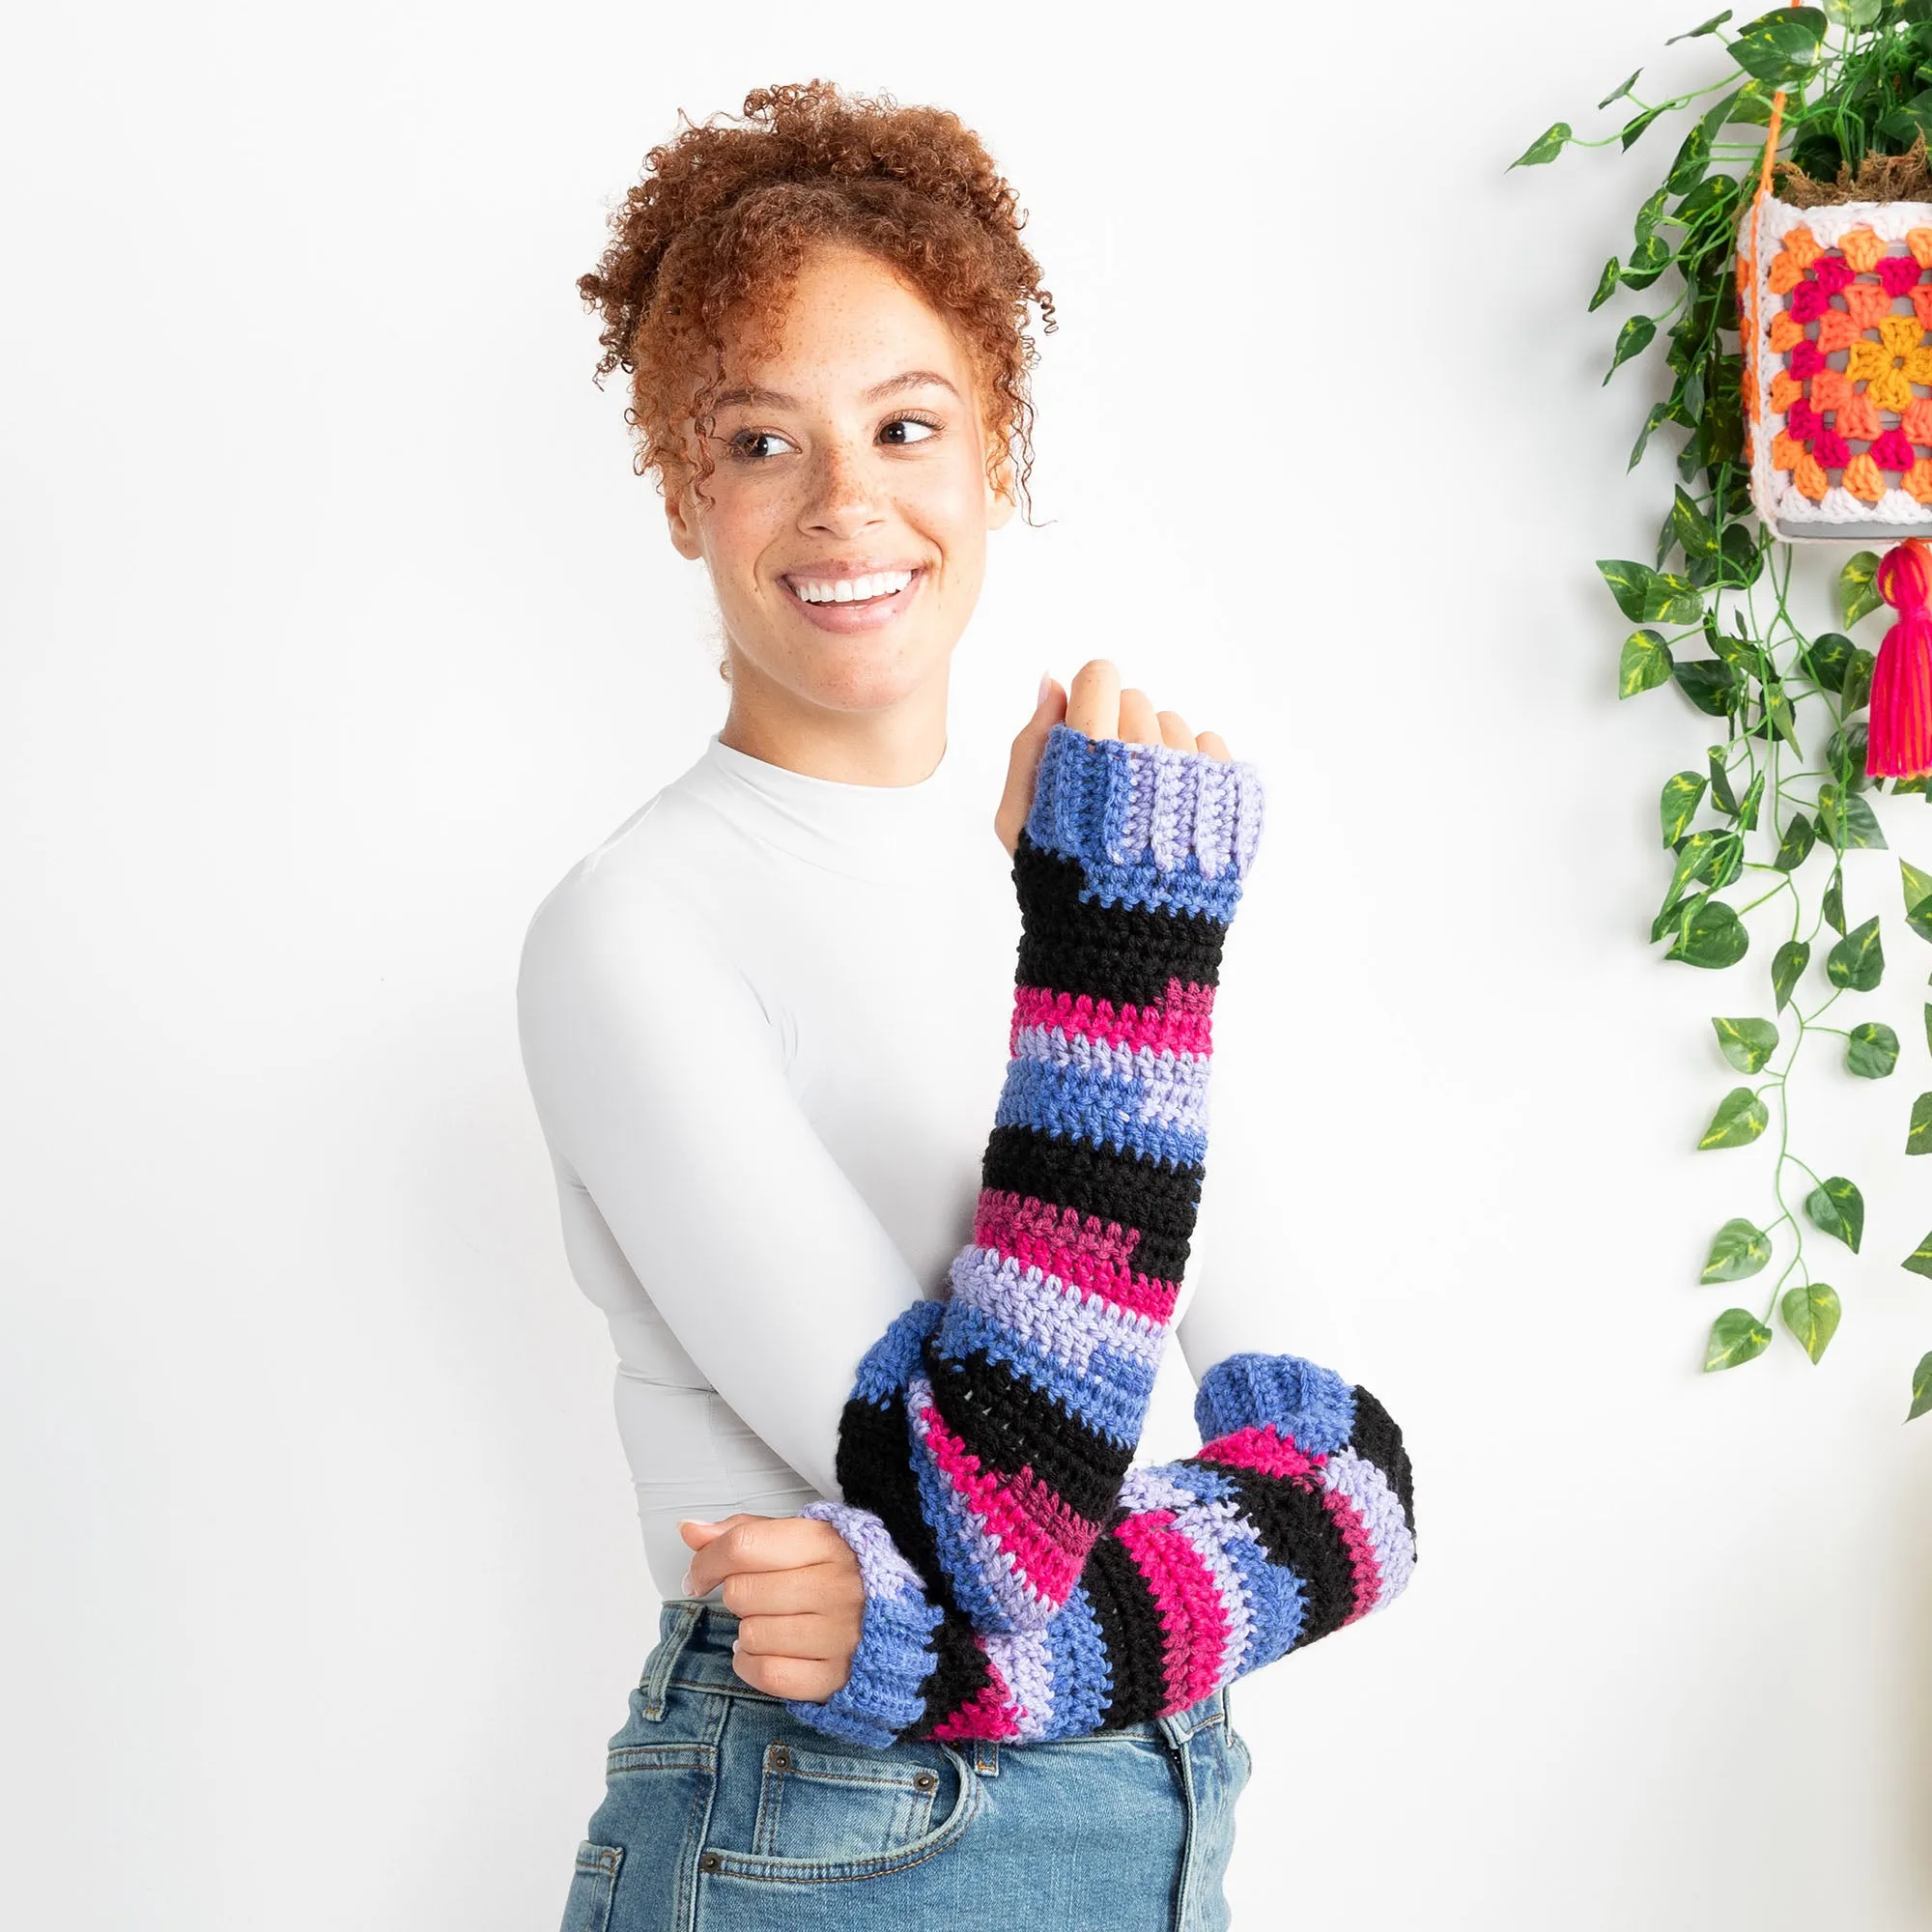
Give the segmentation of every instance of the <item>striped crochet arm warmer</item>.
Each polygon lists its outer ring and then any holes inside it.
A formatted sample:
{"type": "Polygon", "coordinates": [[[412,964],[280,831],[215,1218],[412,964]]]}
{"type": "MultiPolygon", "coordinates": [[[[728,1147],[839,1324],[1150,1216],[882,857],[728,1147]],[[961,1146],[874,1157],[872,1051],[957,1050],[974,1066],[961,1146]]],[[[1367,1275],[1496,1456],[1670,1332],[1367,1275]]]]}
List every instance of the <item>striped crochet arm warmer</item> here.
{"type": "Polygon", "coordinates": [[[805,1510],[846,1528],[845,1507],[868,1512],[897,1548],[936,1598],[980,1631],[1014,1633],[1043,1629],[1066,1602],[1113,1509],[1138,1443],[1187,1255],[1204,1170],[1212,1009],[1224,940],[1260,838],[1264,796],[1254,767],[1163,747],[1096,739],[1060,724],[1050,731],[1011,867],[1022,912],[1008,1068],[982,1167],[972,1239],[951,1263],[948,1298],[914,1304],[867,1356],[842,1419],[835,1467],[845,1501],[805,1510]]]}
{"type": "Polygon", "coordinates": [[[979,1632],[905,1559],[876,1515],[850,1508],[839,1527],[858,1553],[867,1587],[866,1620],[847,1682],[826,1701],[786,1700],[800,1720],[841,1739],[881,1747],[902,1737],[1032,1742],[1088,1735],[1183,1709],[1221,1687],[1389,1604],[1406,1585],[1415,1562],[1411,1468],[1397,1426],[1371,1392],[1297,1356],[1238,1353],[1211,1366],[1198,1387],[1194,1415],[1204,1447],[1185,1460],[1129,1470],[1119,1502],[1061,1612],[1043,1629],[1021,1633],[979,1632]]]}

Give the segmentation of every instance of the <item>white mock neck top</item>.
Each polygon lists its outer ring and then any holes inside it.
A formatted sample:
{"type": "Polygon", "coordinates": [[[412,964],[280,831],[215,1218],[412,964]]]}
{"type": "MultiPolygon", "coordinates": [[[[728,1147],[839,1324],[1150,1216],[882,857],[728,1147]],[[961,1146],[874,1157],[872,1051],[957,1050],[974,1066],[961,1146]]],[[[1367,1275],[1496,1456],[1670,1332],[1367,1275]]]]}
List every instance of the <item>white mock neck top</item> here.
{"type": "MultiPolygon", "coordinates": [[[[997,796],[965,798],[950,755],[918,784],[873,787],[807,776],[732,750],[714,732],[700,756],[571,868],[535,910],[523,947],[517,1004],[524,1064],[559,1188],[564,1251],[577,1283],[606,1316],[616,1353],[615,1416],[635,1486],[650,1575],[661,1595],[679,1595],[690,1552],[674,1527],[679,1518],[792,1514],[816,1497],[839,1498],[834,1468],[838,1420],[861,1356],[913,1299],[946,1293],[948,1264],[971,1236],[983,1154],[1006,1069],[1020,921],[1008,858],[991,828],[997,796]]],[[[1191,1379],[1169,1350],[1142,1443],[1149,1458],[1192,1452],[1191,1379]],[[1162,1410],[1176,1447],[1156,1446],[1162,1410]]],[[[1177,1313],[1184,1315],[1200,1269],[1191,1259],[1177,1313]]],[[[1177,1330],[1188,1362],[1209,1362],[1177,1330]]]]}

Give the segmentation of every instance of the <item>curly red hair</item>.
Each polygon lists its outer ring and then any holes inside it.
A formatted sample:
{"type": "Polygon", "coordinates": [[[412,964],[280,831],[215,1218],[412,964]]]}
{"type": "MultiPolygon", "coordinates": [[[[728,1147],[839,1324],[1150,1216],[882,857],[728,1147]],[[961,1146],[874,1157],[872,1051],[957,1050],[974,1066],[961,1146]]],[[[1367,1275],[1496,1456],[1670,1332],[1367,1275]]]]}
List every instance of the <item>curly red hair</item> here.
{"type": "Polygon", "coordinates": [[[1052,299],[1020,235],[1025,216],[982,143],[950,111],[898,105],[890,96],[847,97],[827,81],[757,89],[747,96],[741,119],[691,123],[647,155],[641,178],[610,217],[611,241],[596,270],[577,282],[585,306],[603,313],[597,382],[617,366],[630,375],[638,473],[654,469],[667,491],[709,476],[712,402],[722,386],[725,329],[742,330],[753,357],[774,350],[794,276],[813,246],[838,242],[863,248],[900,274],[958,329],[979,376],[990,475],[1007,483],[1023,505],[1033,460],[1029,377],[1037,355],[1026,324],[1035,305],[1048,333],[1056,327],[1052,299]],[[687,455],[686,426],[699,430],[697,465],[687,455]]]}

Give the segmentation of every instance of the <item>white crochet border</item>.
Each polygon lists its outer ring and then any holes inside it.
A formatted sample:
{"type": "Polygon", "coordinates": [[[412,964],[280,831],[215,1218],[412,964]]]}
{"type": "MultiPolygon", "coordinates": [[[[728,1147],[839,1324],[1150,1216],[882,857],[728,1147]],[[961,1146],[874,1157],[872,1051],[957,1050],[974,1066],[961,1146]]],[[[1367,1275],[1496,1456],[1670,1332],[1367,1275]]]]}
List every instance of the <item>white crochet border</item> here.
{"type": "MultiPolygon", "coordinates": [[[[1822,246],[1833,247],[1850,229],[1864,224],[1888,243],[1901,244],[1910,228],[1932,225],[1932,204],[1855,202],[1804,210],[1766,195],[1756,210],[1754,304],[1759,412],[1752,439],[1751,492],[1754,503],[1773,534],[1789,541],[1871,542],[1890,532],[1902,536],[1932,531],[1932,505],[1922,505],[1901,488],[1889,489],[1875,503],[1867,503],[1835,485],[1816,503],[1797,490],[1792,474],[1773,468],[1770,450],[1786,418],[1771,407],[1771,385],[1784,359],[1770,349],[1770,325],[1783,303],[1768,287],[1772,261],[1791,228],[1805,225],[1822,246]],[[1857,523],[1859,531],[1841,533],[1833,526],[1857,523]]],[[[1911,308],[1901,298],[1893,312],[1911,308]]]]}

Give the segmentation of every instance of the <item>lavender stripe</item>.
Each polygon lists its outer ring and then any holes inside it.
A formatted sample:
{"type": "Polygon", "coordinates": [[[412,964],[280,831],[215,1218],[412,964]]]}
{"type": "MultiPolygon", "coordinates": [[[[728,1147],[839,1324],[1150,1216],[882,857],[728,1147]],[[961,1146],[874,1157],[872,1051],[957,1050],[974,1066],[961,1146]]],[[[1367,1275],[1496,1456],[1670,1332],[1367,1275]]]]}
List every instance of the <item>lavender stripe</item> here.
{"type": "Polygon", "coordinates": [[[1402,1506],[1383,1469],[1350,1447],[1330,1456],[1324,1467],[1324,1487],[1345,1495],[1361,1515],[1381,1573],[1381,1585],[1375,1609],[1395,1598],[1407,1584],[1414,1566],[1413,1537],[1402,1506]]]}
{"type": "Polygon", "coordinates": [[[949,1271],[954,1302],[983,1312],[1022,1342],[1044,1350],[1078,1375],[1089,1375],[1095,1351],[1104,1350],[1156,1372],[1162,1355],[1167,1329],[1145,1315],[1121,1308],[1035,1264],[1024,1264],[989,1246],[970,1244],[956,1254],[949,1271]]]}

